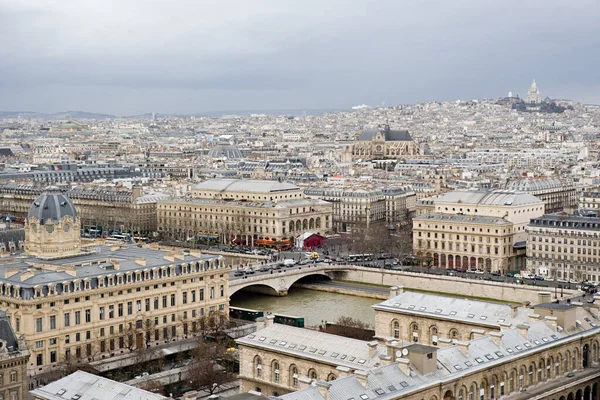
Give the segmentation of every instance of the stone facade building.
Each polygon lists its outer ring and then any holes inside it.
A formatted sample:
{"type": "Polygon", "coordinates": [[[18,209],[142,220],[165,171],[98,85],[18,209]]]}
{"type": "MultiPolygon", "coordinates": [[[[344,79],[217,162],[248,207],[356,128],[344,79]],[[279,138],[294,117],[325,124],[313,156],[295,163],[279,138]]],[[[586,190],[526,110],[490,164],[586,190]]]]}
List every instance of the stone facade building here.
{"type": "Polygon", "coordinates": [[[304,194],[311,198],[323,200],[332,204],[333,216],[333,231],[338,232],[346,232],[367,228],[372,224],[382,223],[393,229],[403,224],[407,224],[414,213],[416,202],[416,193],[409,188],[405,187],[391,187],[379,188],[358,186],[353,188],[312,188],[304,190],[304,194]]]}
{"type": "Polygon", "coordinates": [[[600,217],[585,217],[554,214],[532,219],[527,230],[528,235],[527,242],[527,269],[530,273],[539,275],[549,279],[554,279],[566,282],[576,282],[589,281],[600,283],[600,217]]]}
{"type": "Polygon", "coordinates": [[[409,132],[405,130],[401,131],[391,130],[389,125],[386,125],[377,130],[367,130],[361,133],[353,143],[345,146],[342,152],[342,162],[350,162],[360,159],[364,160],[387,159],[396,159],[417,158],[423,156],[423,151],[416,142],[414,142],[409,132]]]}
{"type": "Polygon", "coordinates": [[[428,260],[435,266],[450,268],[477,269],[490,272],[495,271],[505,273],[511,270],[519,270],[525,267],[525,256],[526,228],[530,219],[544,215],[544,203],[534,196],[524,193],[495,190],[459,190],[425,201],[421,201],[417,207],[418,216],[413,219],[413,252],[415,256],[428,260]]]}
{"type": "Polygon", "coordinates": [[[521,178],[509,181],[503,188],[509,190],[528,193],[538,198],[544,202],[546,213],[552,213],[561,211],[565,211],[569,212],[577,208],[578,198],[577,189],[572,180],[566,179],[562,180],[557,178],[552,178],[545,177],[541,178],[521,178]]]}
{"type": "Polygon", "coordinates": [[[67,363],[91,363],[136,350],[152,347],[185,338],[196,333],[201,324],[228,316],[228,269],[220,256],[205,256],[193,251],[185,253],[181,250],[162,251],[155,247],[87,245],[83,247],[79,242],[79,217],[71,200],[56,189],[44,193],[33,202],[25,224],[27,256],[17,259],[6,259],[0,266],[0,300],[5,308],[15,332],[24,336],[32,353],[27,365],[28,375],[34,376],[58,370],[60,365],[67,363]]]}
{"type": "MultiPolygon", "coordinates": [[[[143,194],[141,187],[134,187],[132,191],[124,190],[108,190],[84,188],[66,188],[65,193],[71,200],[76,207],[80,218],[82,228],[95,228],[102,227],[106,230],[113,230],[135,234],[146,235],[156,231],[156,205],[158,200],[167,196],[159,194],[143,194]]],[[[0,214],[19,217],[26,217],[32,202],[45,190],[41,186],[8,183],[0,186],[0,214]]]]}
{"type": "Polygon", "coordinates": [[[182,199],[176,198],[160,201],[157,207],[158,217],[158,231],[168,236],[185,239],[192,238],[197,234],[205,235],[209,234],[219,238],[222,243],[228,243],[234,239],[247,244],[253,244],[259,240],[272,241],[288,241],[293,244],[292,239],[308,231],[325,234],[332,230],[332,205],[322,200],[306,198],[299,187],[289,183],[274,181],[228,179],[213,179],[201,183],[191,188],[192,199],[182,199]]]}
{"type": "Polygon", "coordinates": [[[0,399],[5,400],[27,400],[27,366],[30,354],[24,339],[17,337],[11,326],[10,321],[5,311],[0,311],[0,399]]]}
{"type": "Polygon", "coordinates": [[[408,341],[394,336],[395,322],[402,318],[407,318],[400,331],[413,327],[414,309],[409,304],[413,299],[393,288],[392,298],[376,309],[378,321],[375,331],[380,343],[361,342],[335,336],[330,337],[310,336],[326,334],[298,328],[269,326],[239,340],[242,390],[257,390],[266,395],[285,400],[325,400],[332,399],[393,400],[398,399],[423,400],[465,400],[506,398],[555,400],[598,399],[600,395],[600,328],[597,323],[600,307],[584,309],[580,303],[567,304],[541,303],[513,317],[509,311],[485,309],[492,304],[483,303],[472,311],[475,316],[462,315],[470,310],[462,309],[453,315],[453,307],[460,307],[449,298],[441,299],[421,299],[440,310],[427,311],[434,316],[423,328],[428,329],[444,321],[455,324],[461,335],[451,339],[451,330],[439,330],[438,346],[421,343],[433,337],[408,335],[408,341]],[[385,323],[378,313],[394,314],[394,308],[398,311],[385,323]],[[472,318],[473,322],[462,328],[461,323],[472,318]],[[346,361],[354,354],[353,364],[346,361]]]}

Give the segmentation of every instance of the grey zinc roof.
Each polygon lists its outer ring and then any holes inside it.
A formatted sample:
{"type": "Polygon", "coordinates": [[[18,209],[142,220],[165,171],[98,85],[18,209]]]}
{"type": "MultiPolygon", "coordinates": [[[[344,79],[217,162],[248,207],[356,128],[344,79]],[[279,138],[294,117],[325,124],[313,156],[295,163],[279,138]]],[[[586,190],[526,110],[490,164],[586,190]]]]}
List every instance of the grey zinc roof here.
{"type": "Polygon", "coordinates": [[[375,135],[379,132],[383,133],[386,141],[411,141],[413,140],[410,134],[407,130],[391,130],[387,127],[381,130],[366,130],[361,133],[357,139],[359,141],[371,141],[375,135]]]}
{"type": "Polygon", "coordinates": [[[528,315],[534,312],[520,306],[515,317],[511,317],[511,307],[506,304],[494,303],[423,293],[406,291],[396,296],[373,306],[374,309],[405,314],[410,313],[424,315],[438,319],[446,319],[462,321],[466,321],[472,324],[478,324],[498,327],[500,323],[507,323],[516,324],[528,321],[528,315]]]}
{"type": "Polygon", "coordinates": [[[0,311],[0,340],[6,342],[6,346],[8,353],[11,353],[19,350],[18,340],[13,330],[5,311],[0,311]]]}
{"type": "Polygon", "coordinates": [[[295,185],[290,183],[271,180],[257,180],[235,179],[212,179],[200,183],[192,187],[196,190],[203,190],[231,192],[270,193],[274,193],[284,191],[296,190],[299,188],[295,185]]]}
{"type": "Polygon", "coordinates": [[[309,359],[316,359],[322,362],[333,364],[337,366],[345,366],[356,369],[370,368],[379,363],[378,354],[386,353],[385,346],[377,345],[377,353],[371,357],[367,342],[307,329],[293,327],[281,324],[274,324],[237,340],[238,343],[250,346],[268,349],[298,357],[309,359]]]}
{"type": "Polygon", "coordinates": [[[436,203],[460,203],[472,205],[483,204],[481,205],[513,206],[529,204],[542,203],[540,199],[530,194],[526,193],[501,190],[456,190],[443,195],[435,200],[436,203]]]}
{"type": "Polygon", "coordinates": [[[158,400],[167,399],[166,397],[115,381],[82,371],[77,371],[65,377],[40,388],[36,389],[31,392],[34,396],[49,400],[77,399],[82,400],[158,400]]]}
{"type": "Polygon", "coordinates": [[[76,210],[71,200],[56,187],[50,187],[41,195],[35,199],[30,208],[28,214],[28,218],[35,217],[43,224],[47,221],[52,220],[53,222],[57,222],[66,216],[71,216],[75,221],[76,217],[76,210]]]}
{"type": "Polygon", "coordinates": [[[565,187],[566,185],[560,179],[556,178],[523,178],[510,181],[505,185],[505,189],[526,192],[531,192],[550,189],[565,187]]]}
{"type": "Polygon", "coordinates": [[[503,218],[498,217],[465,215],[455,214],[429,213],[431,214],[423,214],[412,219],[418,221],[425,221],[429,220],[440,221],[467,222],[470,224],[512,224],[503,218]]]}
{"type": "MultiPolygon", "coordinates": [[[[59,283],[76,279],[90,278],[103,275],[125,273],[133,271],[165,266],[174,264],[164,258],[164,251],[145,248],[141,248],[131,245],[117,250],[111,251],[109,246],[97,246],[94,252],[68,257],[50,260],[40,260],[32,256],[23,256],[12,261],[0,265],[0,283],[5,282],[25,288],[32,287],[40,284],[59,283]],[[75,277],[64,271],[53,271],[45,269],[35,269],[35,275],[22,280],[21,276],[35,264],[60,265],[76,265],[75,277]],[[4,271],[18,269],[17,273],[5,279],[4,271]],[[136,257],[145,258],[146,267],[136,263],[136,257]],[[111,269],[113,260],[119,262],[119,270],[111,269]]],[[[183,260],[175,259],[177,264],[181,264],[196,261],[221,258],[219,256],[205,255],[197,257],[186,254],[183,260]]]]}
{"type": "MultiPolygon", "coordinates": [[[[539,351],[539,348],[552,347],[553,343],[562,339],[585,333],[587,335],[595,334],[600,328],[594,327],[580,327],[570,332],[560,331],[550,328],[543,320],[530,324],[526,338],[519,333],[517,328],[504,331],[501,341],[497,344],[489,335],[469,341],[467,354],[463,354],[457,346],[450,345],[437,350],[437,369],[433,374],[423,375],[411,364],[409,375],[405,374],[395,363],[369,369],[366,387],[353,375],[329,382],[330,386],[329,394],[330,400],[362,400],[361,395],[369,396],[366,400],[383,400],[396,399],[408,394],[417,392],[424,389],[451,382],[463,375],[477,371],[490,369],[512,358],[539,351]]],[[[287,394],[279,397],[286,400],[324,400],[317,387],[313,386],[307,389],[287,394]]]]}

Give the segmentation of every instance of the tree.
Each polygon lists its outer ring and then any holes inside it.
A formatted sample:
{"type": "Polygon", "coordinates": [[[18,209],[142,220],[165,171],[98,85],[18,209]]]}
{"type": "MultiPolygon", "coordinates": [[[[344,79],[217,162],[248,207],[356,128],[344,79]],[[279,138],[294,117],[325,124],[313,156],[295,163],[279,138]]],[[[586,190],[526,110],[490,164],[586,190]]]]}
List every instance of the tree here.
{"type": "Polygon", "coordinates": [[[220,387],[234,379],[232,375],[221,365],[217,362],[227,357],[227,351],[224,345],[217,342],[207,342],[200,338],[198,342],[198,346],[192,351],[193,357],[192,361],[188,366],[185,375],[185,379],[196,389],[205,391],[211,395],[217,391],[220,387]]]}

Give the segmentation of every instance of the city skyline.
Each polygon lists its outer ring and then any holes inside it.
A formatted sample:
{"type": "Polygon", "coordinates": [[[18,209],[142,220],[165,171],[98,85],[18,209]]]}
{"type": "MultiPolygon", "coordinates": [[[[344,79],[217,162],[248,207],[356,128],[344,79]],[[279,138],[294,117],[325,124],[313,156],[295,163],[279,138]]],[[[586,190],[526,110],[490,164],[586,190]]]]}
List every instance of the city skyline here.
{"type": "Polygon", "coordinates": [[[372,106],[464,99],[503,97],[510,91],[523,97],[534,77],[544,97],[567,98],[584,103],[600,103],[598,72],[593,67],[600,59],[595,49],[598,44],[598,6],[590,0],[567,5],[556,2],[494,3],[463,2],[458,5],[432,1],[418,4],[387,2],[346,4],[342,2],[304,3],[302,9],[288,4],[265,1],[261,2],[194,3],[178,2],[176,7],[158,2],[139,7],[130,2],[120,3],[88,2],[84,10],[74,2],[62,2],[58,6],[35,1],[24,4],[0,3],[3,23],[0,34],[6,44],[0,51],[5,62],[0,68],[1,110],[12,111],[58,112],[70,109],[118,115],[134,115],[143,113],[194,114],[224,110],[347,109],[363,103],[372,106]]]}

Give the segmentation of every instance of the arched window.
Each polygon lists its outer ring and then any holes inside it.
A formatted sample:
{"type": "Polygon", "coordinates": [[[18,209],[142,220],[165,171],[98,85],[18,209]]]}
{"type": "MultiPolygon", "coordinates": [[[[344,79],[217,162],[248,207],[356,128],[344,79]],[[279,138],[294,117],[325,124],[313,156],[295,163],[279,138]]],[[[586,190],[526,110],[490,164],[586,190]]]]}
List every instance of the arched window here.
{"type": "Polygon", "coordinates": [[[298,387],[298,370],[297,366],[293,365],[290,368],[290,385],[293,387],[298,387]]]}
{"type": "Polygon", "coordinates": [[[327,381],[333,381],[337,379],[335,375],[331,373],[330,373],[327,378],[327,381]]]}
{"type": "Polygon", "coordinates": [[[412,325],[411,323],[411,328],[410,330],[412,334],[412,338],[413,342],[418,342],[419,340],[419,329],[418,324],[414,323],[412,325]]]}
{"type": "Polygon", "coordinates": [[[458,331],[455,329],[451,329],[449,334],[451,339],[458,339],[459,335],[458,331]]]}
{"type": "Polygon", "coordinates": [[[315,370],[313,369],[312,368],[309,372],[309,378],[312,380],[317,380],[317,374],[315,370]]]}
{"type": "Polygon", "coordinates": [[[436,346],[438,342],[438,331],[437,327],[434,326],[430,328],[430,338],[432,345],[436,346]]]}
{"type": "Polygon", "coordinates": [[[259,356],[255,357],[254,368],[255,366],[255,376],[258,377],[262,377],[262,360],[259,356]]]}
{"type": "Polygon", "coordinates": [[[400,337],[400,325],[398,321],[396,320],[395,319],[392,323],[392,334],[394,338],[399,339],[400,337]]]}
{"type": "Polygon", "coordinates": [[[272,381],[278,384],[280,376],[279,365],[278,361],[273,361],[272,364],[272,381]]]}

